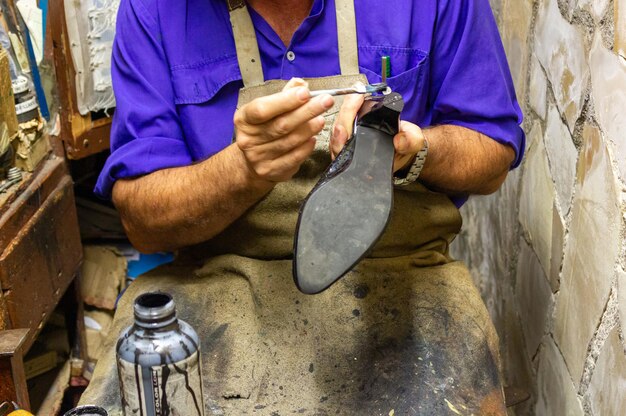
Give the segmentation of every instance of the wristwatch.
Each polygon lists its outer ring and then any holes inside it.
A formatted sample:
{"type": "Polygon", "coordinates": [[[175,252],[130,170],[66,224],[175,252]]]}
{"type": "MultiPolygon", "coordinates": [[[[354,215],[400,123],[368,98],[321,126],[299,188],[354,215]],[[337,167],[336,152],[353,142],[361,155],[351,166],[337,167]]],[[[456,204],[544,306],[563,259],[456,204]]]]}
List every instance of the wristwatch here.
{"type": "Polygon", "coordinates": [[[415,159],[404,178],[399,178],[394,176],[393,181],[395,186],[404,186],[412,183],[416,181],[425,163],[426,158],[428,153],[428,141],[424,137],[424,145],[422,149],[416,154],[415,159]]]}

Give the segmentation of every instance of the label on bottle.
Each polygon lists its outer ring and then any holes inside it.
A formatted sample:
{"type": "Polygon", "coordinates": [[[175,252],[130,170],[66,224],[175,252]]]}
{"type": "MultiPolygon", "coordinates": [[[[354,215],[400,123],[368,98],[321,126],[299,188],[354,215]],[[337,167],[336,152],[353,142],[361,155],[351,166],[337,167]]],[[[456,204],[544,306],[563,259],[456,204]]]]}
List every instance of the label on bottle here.
{"type": "Polygon", "coordinates": [[[38,106],[35,95],[29,99],[21,103],[19,103],[15,105],[16,113],[17,115],[21,115],[29,111],[31,111],[37,108],[38,106]]]}
{"type": "Polygon", "coordinates": [[[198,352],[196,350],[190,357],[175,363],[160,366],[144,367],[118,358],[118,367],[123,408],[125,416],[203,416],[204,410],[201,383],[201,375],[198,352]]]}

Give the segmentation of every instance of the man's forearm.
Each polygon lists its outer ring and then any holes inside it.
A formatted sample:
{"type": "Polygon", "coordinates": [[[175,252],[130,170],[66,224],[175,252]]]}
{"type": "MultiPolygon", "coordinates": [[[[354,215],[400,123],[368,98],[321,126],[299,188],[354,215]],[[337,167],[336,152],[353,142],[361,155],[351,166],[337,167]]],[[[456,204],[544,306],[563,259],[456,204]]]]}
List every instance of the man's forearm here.
{"type": "Polygon", "coordinates": [[[135,179],[117,181],[113,189],[113,201],[118,209],[125,229],[130,240],[140,251],[151,252],[182,247],[209,240],[231,224],[272,189],[276,183],[289,180],[314,150],[316,136],[324,126],[323,113],[334,105],[334,99],[328,94],[312,97],[305,80],[294,78],[288,82],[281,92],[258,98],[246,104],[236,111],[233,119],[236,142],[202,162],[191,166],[161,170],[135,179]]]}
{"type": "Polygon", "coordinates": [[[443,125],[422,130],[429,143],[429,152],[419,180],[434,190],[450,194],[489,194],[496,191],[504,181],[515,156],[515,152],[510,146],[504,145],[480,133],[463,127],[451,125],[443,125]]]}
{"type": "MultiPolygon", "coordinates": [[[[424,129],[411,122],[401,121],[400,131],[394,138],[395,152],[394,169],[400,178],[413,162],[416,155],[424,146],[424,138],[428,140],[429,152],[418,180],[425,184],[431,189],[451,195],[486,194],[495,192],[504,181],[515,157],[515,152],[512,147],[500,143],[476,131],[455,125],[442,125],[424,129]]],[[[336,122],[330,146],[332,156],[337,155],[350,136],[355,117],[364,100],[363,95],[346,95],[336,122]]]]}
{"type": "Polygon", "coordinates": [[[175,249],[184,246],[208,240],[223,230],[273,188],[273,183],[256,177],[248,168],[239,148],[235,145],[231,145],[203,162],[189,166],[162,170],[134,179],[117,180],[113,190],[113,200],[120,213],[125,229],[133,245],[141,251],[150,252],[175,249]]]}

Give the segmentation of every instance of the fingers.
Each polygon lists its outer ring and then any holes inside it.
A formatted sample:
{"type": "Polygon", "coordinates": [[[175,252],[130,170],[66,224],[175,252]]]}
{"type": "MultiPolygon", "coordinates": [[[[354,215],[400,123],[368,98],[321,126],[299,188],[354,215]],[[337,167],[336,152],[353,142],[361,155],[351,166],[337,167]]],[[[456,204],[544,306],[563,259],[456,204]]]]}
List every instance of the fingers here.
{"type": "Polygon", "coordinates": [[[394,146],[397,153],[402,154],[414,154],[420,151],[424,145],[424,136],[421,128],[413,123],[405,121],[400,121],[400,132],[394,138],[394,146]]]}
{"type": "Polygon", "coordinates": [[[248,148],[263,145],[269,142],[282,140],[286,136],[296,131],[307,131],[302,129],[303,126],[308,126],[308,133],[306,133],[306,138],[318,134],[324,126],[325,121],[322,115],[328,108],[332,107],[334,100],[329,95],[317,97],[296,110],[282,115],[271,120],[266,123],[257,125],[250,125],[246,124],[236,125],[237,131],[237,141],[242,148],[248,148]]]}
{"type": "Polygon", "coordinates": [[[307,83],[301,79],[291,79],[280,93],[257,99],[239,109],[235,115],[236,143],[242,152],[251,171],[262,179],[275,182],[287,180],[298,171],[300,165],[313,151],[315,144],[315,136],[323,129],[325,122],[322,114],[334,105],[334,99],[328,95],[311,98],[307,83]]]}
{"type": "MultiPolygon", "coordinates": [[[[281,92],[267,96],[259,98],[242,107],[236,116],[240,118],[237,122],[254,125],[266,123],[268,121],[283,114],[294,110],[311,100],[310,92],[308,88],[308,83],[300,78],[291,78],[281,92]]],[[[315,100],[315,107],[319,103],[329,103],[329,96],[325,96],[315,100]]],[[[322,112],[329,108],[325,107],[322,112]]]]}
{"type": "Polygon", "coordinates": [[[248,159],[254,163],[269,159],[275,159],[289,152],[298,147],[320,132],[324,124],[323,116],[310,121],[302,125],[294,131],[278,140],[267,141],[261,144],[249,145],[245,143],[240,146],[247,154],[248,159]]]}
{"type": "Polygon", "coordinates": [[[312,136],[288,152],[283,154],[279,157],[274,159],[266,159],[254,165],[256,174],[261,178],[267,181],[278,182],[289,180],[298,170],[301,164],[310,156],[314,149],[316,141],[312,136]]]}
{"type": "Polygon", "coordinates": [[[331,157],[334,159],[341,150],[351,135],[356,116],[364,101],[364,96],[360,94],[350,94],[345,97],[342,105],[335,121],[332,135],[330,139],[330,143],[331,157]]]}
{"type": "Polygon", "coordinates": [[[407,167],[414,160],[415,156],[424,146],[424,141],[425,139],[421,128],[414,124],[406,121],[400,121],[400,131],[393,139],[395,151],[396,152],[394,160],[394,172],[407,167]]]}
{"type": "Polygon", "coordinates": [[[348,137],[352,134],[352,130],[355,118],[364,101],[364,96],[360,94],[350,94],[345,97],[342,105],[336,120],[335,126],[342,125],[347,133],[348,137]]]}
{"type": "Polygon", "coordinates": [[[275,94],[258,98],[243,106],[240,110],[235,113],[235,124],[240,124],[255,125],[262,124],[282,114],[292,111],[306,103],[311,99],[309,89],[304,86],[295,86],[275,94]]]}
{"type": "Polygon", "coordinates": [[[337,124],[333,130],[333,134],[330,140],[330,147],[331,157],[334,161],[335,158],[343,148],[348,140],[349,137],[346,130],[344,126],[337,124]]]}
{"type": "Polygon", "coordinates": [[[321,115],[327,110],[333,106],[335,100],[329,95],[325,95],[316,97],[304,105],[290,112],[277,117],[264,125],[265,134],[274,139],[277,139],[293,131],[301,125],[316,118],[321,124],[320,131],[324,124],[324,119],[321,115]]]}
{"type": "Polygon", "coordinates": [[[295,148],[291,151],[274,160],[274,170],[279,176],[274,179],[282,181],[290,179],[298,170],[301,164],[311,155],[314,150],[316,141],[315,138],[311,138],[295,148]]]}

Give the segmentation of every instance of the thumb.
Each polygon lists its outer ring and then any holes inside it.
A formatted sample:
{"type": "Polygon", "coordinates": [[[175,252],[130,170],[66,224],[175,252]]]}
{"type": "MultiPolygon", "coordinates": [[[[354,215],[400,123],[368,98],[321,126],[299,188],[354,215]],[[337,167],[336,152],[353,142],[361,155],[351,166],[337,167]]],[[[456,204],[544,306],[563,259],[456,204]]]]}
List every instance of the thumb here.
{"type": "Polygon", "coordinates": [[[408,153],[409,142],[406,133],[402,131],[398,133],[394,139],[395,149],[396,153],[400,154],[404,154],[408,153]]]}
{"type": "Polygon", "coordinates": [[[333,133],[330,140],[330,149],[331,157],[333,161],[345,145],[348,139],[348,134],[344,126],[338,124],[333,128],[333,133]]]}
{"type": "Polygon", "coordinates": [[[348,137],[352,134],[352,130],[355,118],[364,101],[363,95],[357,94],[350,94],[345,96],[339,112],[335,121],[335,126],[342,126],[345,132],[348,137]]]}

